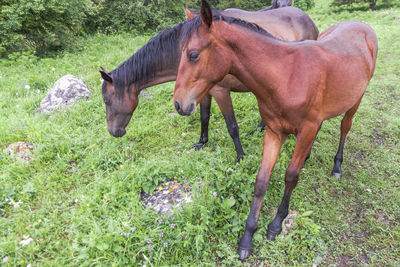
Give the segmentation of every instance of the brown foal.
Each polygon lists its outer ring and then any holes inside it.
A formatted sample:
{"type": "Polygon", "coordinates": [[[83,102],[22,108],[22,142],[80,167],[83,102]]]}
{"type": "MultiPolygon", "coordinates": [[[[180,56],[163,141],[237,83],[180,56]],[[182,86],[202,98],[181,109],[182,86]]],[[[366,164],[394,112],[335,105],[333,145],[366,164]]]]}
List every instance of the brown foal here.
{"type": "Polygon", "coordinates": [[[268,226],[268,239],[272,240],[282,231],[282,222],[288,213],[290,196],[298,181],[302,165],[324,120],[345,114],[342,120],[339,148],[334,160],[335,164],[332,173],[340,178],[344,142],[352,123],[352,118],[357,110],[369,82],[374,72],[377,54],[377,38],[375,32],[366,24],[359,22],[342,22],[331,27],[322,33],[317,41],[286,42],[275,38],[256,25],[236,19],[213,15],[208,3],[203,0],[199,18],[192,20],[192,30],[186,33],[187,40],[183,49],[176,82],[174,96],[175,105],[181,115],[189,115],[194,112],[199,101],[211,88],[228,74],[236,76],[247,88],[251,89],[257,99],[261,116],[267,127],[265,134],[262,163],[255,184],[253,201],[244,234],[239,243],[239,255],[242,260],[249,256],[252,246],[252,237],[258,226],[258,221],[263,199],[267,189],[271,174],[283,143],[289,134],[294,134],[297,140],[292,158],[285,175],[285,188],[283,198],[275,218],[268,226]]]}

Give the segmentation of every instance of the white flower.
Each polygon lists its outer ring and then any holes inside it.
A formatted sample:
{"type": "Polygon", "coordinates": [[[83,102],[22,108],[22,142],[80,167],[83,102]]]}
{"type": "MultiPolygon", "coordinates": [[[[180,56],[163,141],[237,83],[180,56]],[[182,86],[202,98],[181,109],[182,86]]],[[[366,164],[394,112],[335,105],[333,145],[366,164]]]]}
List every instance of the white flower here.
{"type": "Polygon", "coordinates": [[[183,131],[182,136],[186,136],[186,132],[185,134],[183,131]]]}
{"type": "Polygon", "coordinates": [[[25,85],[25,89],[29,90],[30,88],[30,86],[29,85],[25,85]]]}
{"type": "Polygon", "coordinates": [[[55,68],[54,67],[50,70],[55,71],[55,68]]]}
{"type": "Polygon", "coordinates": [[[38,90],[35,91],[39,94],[40,92],[39,88],[38,90]]]}
{"type": "Polygon", "coordinates": [[[10,199],[10,204],[14,206],[15,209],[18,209],[20,205],[21,203],[22,205],[22,201],[20,200],[16,202],[14,200],[10,199]]]}
{"type": "Polygon", "coordinates": [[[23,246],[25,246],[32,242],[33,240],[31,237],[27,236],[23,236],[24,239],[18,243],[21,244],[23,246]]]}

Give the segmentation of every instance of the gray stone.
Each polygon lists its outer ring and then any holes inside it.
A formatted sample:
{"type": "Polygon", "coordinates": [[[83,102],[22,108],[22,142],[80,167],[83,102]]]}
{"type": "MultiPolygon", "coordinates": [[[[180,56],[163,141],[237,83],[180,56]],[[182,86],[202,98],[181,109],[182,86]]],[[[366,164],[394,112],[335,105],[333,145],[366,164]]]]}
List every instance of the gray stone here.
{"type": "Polygon", "coordinates": [[[46,96],[41,102],[39,111],[43,113],[48,113],[63,106],[70,106],[78,100],[83,99],[87,100],[90,94],[90,90],[84,82],[78,78],[72,75],[68,74],[60,78],[53,86],[49,91],[46,96]]]}
{"type": "Polygon", "coordinates": [[[142,193],[141,198],[142,203],[143,201],[144,206],[149,208],[155,211],[160,215],[167,214],[172,214],[173,210],[179,207],[182,207],[185,203],[192,202],[191,193],[191,189],[186,185],[181,185],[176,180],[166,182],[164,185],[159,187],[157,191],[151,195],[142,193]]]}
{"type": "Polygon", "coordinates": [[[34,151],[34,147],[33,144],[25,142],[18,142],[10,144],[2,151],[8,154],[13,158],[19,160],[23,160],[21,161],[27,162],[31,160],[31,157],[34,151]]]}

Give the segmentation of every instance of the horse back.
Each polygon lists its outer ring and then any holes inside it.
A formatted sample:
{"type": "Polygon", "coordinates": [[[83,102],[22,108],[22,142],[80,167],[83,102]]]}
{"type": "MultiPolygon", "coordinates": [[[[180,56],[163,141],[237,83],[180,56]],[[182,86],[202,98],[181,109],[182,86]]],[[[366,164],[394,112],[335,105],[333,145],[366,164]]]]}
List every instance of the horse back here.
{"type": "Polygon", "coordinates": [[[355,56],[361,58],[367,62],[369,71],[369,79],[371,79],[375,69],[378,47],[378,42],[376,34],[370,26],[364,23],[356,21],[348,21],[336,24],[330,27],[321,33],[318,39],[322,45],[323,48],[332,53],[350,57],[355,56]]]}
{"type": "Polygon", "coordinates": [[[319,33],[317,27],[309,16],[303,11],[294,7],[283,7],[283,8],[261,11],[254,11],[254,12],[235,9],[229,9],[221,12],[221,14],[225,16],[238,18],[258,25],[277,38],[288,41],[303,40],[316,40],[319,33]]]}

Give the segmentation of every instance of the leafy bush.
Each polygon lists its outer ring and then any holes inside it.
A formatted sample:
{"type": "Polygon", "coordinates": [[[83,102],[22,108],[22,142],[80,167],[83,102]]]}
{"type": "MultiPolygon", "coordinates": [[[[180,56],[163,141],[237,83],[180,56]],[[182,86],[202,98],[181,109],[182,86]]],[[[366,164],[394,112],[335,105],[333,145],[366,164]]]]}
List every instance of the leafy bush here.
{"type": "Polygon", "coordinates": [[[313,0],[296,0],[293,2],[293,6],[297,7],[303,10],[308,10],[314,7],[315,5],[315,1],[313,0]]]}
{"type": "Polygon", "coordinates": [[[0,2],[0,37],[1,41],[0,46],[0,55],[2,56],[15,52],[27,50],[41,52],[45,50],[59,49],[73,43],[76,36],[83,33],[83,26],[85,23],[87,14],[93,11],[92,1],[88,0],[72,0],[68,1],[46,0],[8,0],[0,2]]]}
{"type": "Polygon", "coordinates": [[[331,4],[330,6],[333,7],[340,9],[343,8],[351,10],[367,10],[365,9],[375,10],[378,6],[382,8],[383,7],[387,7],[395,5],[396,1],[398,5],[398,1],[388,0],[380,0],[382,1],[374,0],[334,0],[331,4]]]}
{"type": "Polygon", "coordinates": [[[134,1],[128,0],[101,0],[97,2],[98,13],[97,17],[93,18],[95,24],[99,31],[107,33],[122,32],[127,32],[140,33],[157,30],[158,31],[171,26],[183,20],[184,19],[183,2],[179,1],[165,0],[147,0],[143,1],[139,0],[134,1]]]}

